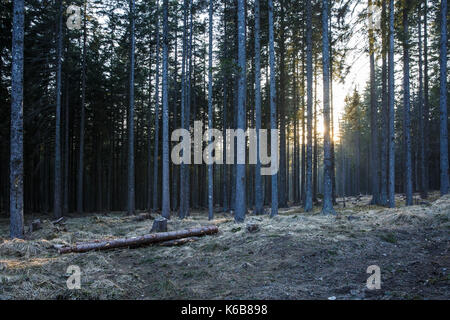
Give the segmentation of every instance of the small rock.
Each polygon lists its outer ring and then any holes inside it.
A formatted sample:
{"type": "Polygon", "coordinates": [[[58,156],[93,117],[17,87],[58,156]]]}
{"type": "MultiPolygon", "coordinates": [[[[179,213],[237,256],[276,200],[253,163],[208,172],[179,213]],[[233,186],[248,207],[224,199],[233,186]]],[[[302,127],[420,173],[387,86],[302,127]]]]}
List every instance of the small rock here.
{"type": "Polygon", "coordinates": [[[247,227],[247,231],[251,233],[258,232],[260,229],[258,224],[248,224],[247,227]]]}
{"type": "Polygon", "coordinates": [[[154,220],[152,228],[150,232],[151,233],[167,232],[167,219],[163,217],[159,217],[154,220]]]}
{"type": "Polygon", "coordinates": [[[336,297],[334,296],[332,296],[327,299],[329,300],[336,300],[336,297]]]}
{"type": "Polygon", "coordinates": [[[247,262],[246,262],[244,262],[241,267],[244,269],[248,269],[249,268],[253,266],[249,263],[247,262]]]}

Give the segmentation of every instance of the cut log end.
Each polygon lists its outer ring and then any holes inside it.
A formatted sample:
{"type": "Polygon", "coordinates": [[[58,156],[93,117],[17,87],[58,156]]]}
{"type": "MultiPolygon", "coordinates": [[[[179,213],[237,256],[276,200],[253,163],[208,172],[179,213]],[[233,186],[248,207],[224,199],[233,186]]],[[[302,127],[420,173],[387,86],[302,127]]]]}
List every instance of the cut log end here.
{"type": "Polygon", "coordinates": [[[167,219],[163,217],[159,217],[154,220],[153,225],[150,231],[150,233],[154,233],[167,232],[167,219]]]}

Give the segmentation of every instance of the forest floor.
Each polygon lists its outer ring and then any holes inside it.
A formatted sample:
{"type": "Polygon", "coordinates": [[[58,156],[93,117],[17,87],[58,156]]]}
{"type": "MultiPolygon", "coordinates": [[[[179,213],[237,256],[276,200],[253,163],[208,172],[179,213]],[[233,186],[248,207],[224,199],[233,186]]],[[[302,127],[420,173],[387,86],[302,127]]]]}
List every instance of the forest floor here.
{"type": "Polygon", "coordinates": [[[346,209],[340,202],[337,217],[320,216],[320,207],[308,215],[299,206],[280,211],[280,215],[272,220],[266,216],[247,215],[246,224],[235,224],[230,214],[216,214],[216,220],[208,222],[206,212],[193,212],[191,217],[182,221],[174,217],[168,224],[169,231],[212,224],[218,225],[220,234],[203,237],[194,242],[175,247],[155,245],[131,249],[116,249],[107,251],[59,255],[53,245],[105,238],[128,237],[149,233],[153,220],[137,221],[120,213],[91,214],[84,216],[69,215],[63,225],[53,225],[48,216],[26,216],[27,223],[32,219],[41,218],[43,228],[27,235],[27,240],[8,240],[8,219],[0,219],[0,299],[331,299],[450,299],[450,196],[442,197],[434,193],[428,202],[411,207],[389,209],[368,205],[370,197],[348,198],[346,209]],[[371,264],[381,267],[381,290],[366,289],[367,269],[371,264]],[[81,268],[81,290],[68,290],[66,283],[68,278],[67,269],[70,264],[81,268]],[[251,233],[245,228],[248,223],[259,224],[259,231],[251,233]]]}

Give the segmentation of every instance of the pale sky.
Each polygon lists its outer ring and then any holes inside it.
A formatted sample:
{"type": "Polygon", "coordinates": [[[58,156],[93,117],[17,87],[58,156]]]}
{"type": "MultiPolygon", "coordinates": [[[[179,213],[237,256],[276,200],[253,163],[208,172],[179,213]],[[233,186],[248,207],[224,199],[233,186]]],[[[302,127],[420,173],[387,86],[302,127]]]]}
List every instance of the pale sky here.
{"type": "MultiPolygon", "coordinates": [[[[343,83],[333,81],[334,120],[335,122],[335,141],[337,138],[338,133],[339,135],[338,119],[341,118],[345,107],[345,97],[353,92],[355,86],[360,92],[364,89],[370,77],[370,62],[368,54],[365,50],[368,46],[368,37],[365,33],[365,28],[362,26],[358,28],[360,32],[352,35],[352,37],[349,42],[348,47],[355,49],[348,54],[346,63],[351,66],[349,73],[343,83]]],[[[358,5],[356,10],[354,16],[348,18],[351,25],[353,25],[357,18],[357,14],[367,7],[367,1],[361,1],[358,5]]]]}

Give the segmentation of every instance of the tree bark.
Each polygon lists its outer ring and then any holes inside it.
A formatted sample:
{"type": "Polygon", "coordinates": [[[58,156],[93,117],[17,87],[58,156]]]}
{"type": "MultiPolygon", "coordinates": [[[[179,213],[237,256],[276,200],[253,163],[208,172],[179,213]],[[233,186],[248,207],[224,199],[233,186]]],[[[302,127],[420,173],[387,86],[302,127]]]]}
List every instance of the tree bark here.
{"type": "MultiPolygon", "coordinates": [[[[209,43],[208,76],[208,126],[209,130],[213,130],[213,109],[212,105],[213,93],[213,79],[212,75],[213,61],[212,63],[213,55],[213,0],[209,0],[209,43]]],[[[213,165],[208,163],[208,216],[210,221],[214,218],[213,185],[213,165]]],[[[212,139],[210,134],[208,138],[208,143],[212,144],[212,139]]]]}
{"type": "MultiPolygon", "coordinates": [[[[246,90],[246,69],[245,26],[246,25],[245,18],[245,0],[238,0],[238,36],[238,64],[239,68],[238,75],[238,83],[237,128],[245,131],[246,123],[246,112],[245,108],[246,90]]],[[[235,216],[235,222],[243,222],[245,218],[246,207],[245,192],[245,164],[236,163],[236,193],[235,216]]],[[[243,148],[238,147],[238,152],[243,148]]],[[[245,153],[244,158],[245,160],[245,153]]]]}
{"type": "Polygon", "coordinates": [[[389,97],[389,137],[388,158],[389,166],[388,189],[389,206],[394,209],[395,205],[395,135],[394,116],[395,118],[394,109],[395,102],[394,69],[394,4],[394,0],[390,0],[389,5],[389,53],[388,57],[389,61],[388,77],[389,97]]]}
{"type": "MultiPolygon", "coordinates": [[[[277,130],[277,119],[276,96],[276,90],[275,79],[276,75],[275,64],[274,34],[274,12],[273,0],[268,0],[269,29],[269,54],[270,76],[270,118],[271,130],[277,130]]],[[[278,215],[278,174],[273,174],[271,178],[272,179],[271,212],[270,216],[274,217],[278,215]]],[[[274,156],[272,153],[272,162],[274,156]]]]}
{"type": "Polygon", "coordinates": [[[335,214],[333,207],[333,202],[332,167],[332,161],[330,135],[330,59],[328,31],[328,10],[329,4],[328,0],[322,0],[322,6],[323,10],[322,15],[323,51],[323,96],[324,104],[323,108],[324,120],[324,198],[322,212],[324,215],[335,214]]]}
{"type": "Polygon", "coordinates": [[[260,0],[255,0],[254,8],[255,12],[255,37],[254,41],[255,59],[255,117],[257,137],[257,162],[255,168],[255,214],[260,215],[264,213],[263,206],[262,179],[261,175],[260,148],[260,141],[261,119],[261,62],[260,29],[260,0]]]}
{"type": "MultiPolygon", "coordinates": [[[[375,52],[374,43],[375,41],[374,36],[373,17],[373,13],[369,13],[369,19],[370,23],[369,30],[369,45],[370,67],[370,109],[371,117],[370,115],[371,138],[371,166],[372,170],[371,174],[372,196],[372,204],[380,204],[379,187],[379,172],[378,149],[378,129],[377,104],[375,76],[375,52]]],[[[372,8],[372,0],[368,1],[369,8],[372,8]]]]}
{"type": "Polygon", "coordinates": [[[55,218],[58,218],[62,216],[62,181],[61,136],[61,101],[62,65],[62,17],[63,15],[62,10],[62,0],[59,5],[58,14],[58,24],[57,47],[57,57],[56,88],[56,113],[55,122],[56,120],[55,129],[55,154],[54,173],[55,171],[54,180],[54,202],[53,213],[55,218]]]}
{"type": "Polygon", "coordinates": [[[310,212],[313,208],[312,176],[312,115],[313,111],[312,88],[313,75],[312,66],[312,9],[311,0],[307,0],[306,5],[306,30],[307,62],[307,139],[306,162],[306,179],[305,198],[305,202],[304,206],[306,212],[310,212]]]}
{"type": "Polygon", "coordinates": [[[163,33],[163,74],[162,85],[163,93],[162,122],[163,126],[162,131],[162,143],[163,141],[162,150],[162,200],[162,216],[168,219],[170,218],[170,199],[169,176],[169,121],[168,98],[168,27],[168,0],[163,0],[163,24],[164,28],[163,33]]]}
{"type": "Polygon", "coordinates": [[[24,54],[24,0],[15,0],[13,4],[12,57],[11,86],[11,116],[10,147],[10,232],[11,238],[23,238],[24,234],[24,219],[23,214],[24,208],[23,163],[23,72],[24,54]]]}
{"type": "Polygon", "coordinates": [[[159,113],[160,105],[159,90],[160,68],[160,41],[159,4],[159,0],[158,0],[156,6],[157,23],[156,30],[156,68],[155,91],[155,119],[154,140],[153,173],[153,209],[155,212],[158,208],[158,175],[159,171],[158,168],[159,160],[158,162],[159,148],[159,113]]]}
{"type": "Polygon", "coordinates": [[[154,243],[191,237],[197,237],[215,234],[219,231],[217,226],[208,226],[206,227],[202,227],[161,233],[149,234],[143,236],[130,238],[123,238],[108,240],[101,240],[93,242],[82,243],[78,243],[72,246],[68,246],[59,248],[59,254],[74,253],[81,253],[96,250],[104,250],[127,247],[137,247],[154,243]]]}
{"type": "Polygon", "coordinates": [[[441,5],[440,16],[441,20],[440,31],[440,181],[440,187],[441,195],[449,194],[449,175],[448,152],[448,131],[447,92],[447,0],[441,0],[441,5]]]}
{"type": "Polygon", "coordinates": [[[77,190],[77,211],[80,215],[83,211],[84,199],[84,158],[85,130],[85,112],[86,90],[86,39],[87,41],[86,18],[87,15],[86,10],[86,0],[84,2],[83,29],[83,39],[82,62],[82,77],[81,100],[80,132],[79,153],[78,169],[77,190]]]}
{"type": "Polygon", "coordinates": [[[403,9],[403,35],[404,39],[403,44],[404,79],[403,80],[404,102],[404,131],[405,153],[405,181],[406,201],[406,205],[408,206],[413,204],[412,193],[412,170],[411,147],[411,131],[410,108],[410,68],[409,59],[410,61],[409,52],[409,34],[408,9],[407,5],[403,9]]]}
{"type": "Polygon", "coordinates": [[[130,30],[131,34],[130,57],[129,101],[129,107],[127,127],[128,127],[128,176],[127,183],[128,187],[127,210],[127,215],[133,215],[135,212],[135,175],[134,152],[134,79],[135,71],[134,72],[135,59],[135,0],[130,0],[130,30]]]}

